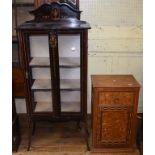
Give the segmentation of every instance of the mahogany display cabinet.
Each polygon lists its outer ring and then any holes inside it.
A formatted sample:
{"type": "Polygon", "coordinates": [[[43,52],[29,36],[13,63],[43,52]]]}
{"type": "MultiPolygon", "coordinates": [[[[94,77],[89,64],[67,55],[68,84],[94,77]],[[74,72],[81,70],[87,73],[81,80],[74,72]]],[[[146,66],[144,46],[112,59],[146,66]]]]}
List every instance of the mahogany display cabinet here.
{"type": "Polygon", "coordinates": [[[79,122],[84,122],[85,129],[87,134],[87,125],[86,121],[87,111],[87,57],[88,53],[87,52],[88,30],[90,27],[88,23],[84,21],[79,20],[80,15],[81,11],[77,10],[66,3],[52,2],[53,3],[44,4],[39,7],[35,10],[30,12],[31,14],[35,16],[34,20],[29,21],[17,27],[17,32],[19,44],[19,52],[20,64],[24,72],[24,76],[26,89],[26,94],[27,112],[29,119],[29,140],[28,151],[31,144],[31,133],[35,126],[35,122],[43,120],[56,121],[64,121],[73,120],[79,122]]]}
{"type": "Polygon", "coordinates": [[[132,75],[92,75],[92,143],[91,152],[120,152],[133,151],[136,149],[136,145],[137,113],[138,101],[139,95],[140,85],[132,75]]]}

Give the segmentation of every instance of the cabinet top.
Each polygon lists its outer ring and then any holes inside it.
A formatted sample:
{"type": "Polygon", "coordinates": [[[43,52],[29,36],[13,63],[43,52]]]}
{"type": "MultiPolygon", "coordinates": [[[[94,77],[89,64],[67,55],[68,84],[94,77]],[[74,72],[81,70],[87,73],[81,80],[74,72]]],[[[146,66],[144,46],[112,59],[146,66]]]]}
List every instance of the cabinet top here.
{"type": "Polygon", "coordinates": [[[41,29],[53,30],[62,29],[89,29],[90,27],[90,26],[87,22],[79,20],[81,11],[78,10],[73,8],[69,5],[65,3],[53,2],[49,4],[44,4],[42,5],[38,8],[32,11],[30,11],[30,14],[34,15],[34,19],[30,21],[28,21],[17,27],[17,31],[19,29],[41,29]]]}
{"type": "Polygon", "coordinates": [[[93,75],[91,76],[92,82],[92,86],[95,87],[140,87],[140,85],[134,77],[133,75],[93,75]]]}

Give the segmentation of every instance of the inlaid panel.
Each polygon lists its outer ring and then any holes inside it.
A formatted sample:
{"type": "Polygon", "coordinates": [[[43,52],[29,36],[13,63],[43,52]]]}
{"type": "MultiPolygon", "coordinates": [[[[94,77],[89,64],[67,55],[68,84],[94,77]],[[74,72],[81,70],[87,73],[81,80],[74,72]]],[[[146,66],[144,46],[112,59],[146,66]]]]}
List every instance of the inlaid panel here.
{"type": "Polygon", "coordinates": [[[133,100],[134,96],[133,92],[100,92],[99,95],[99,104],[127,104],[131,105],[133,104],[133,100]]]}
{"type": "Polygon", "coordinates": [[[98,110],[97,121],[97,131],[96,129],[97,135],[97,143],[100,144],[106,144],[112,145],[123,144],[125,145],[129,143],[131,131],[131,114],[128,108],[126,107],[117,108],[109,107],[105,107],[99,106],[98,110]]]}

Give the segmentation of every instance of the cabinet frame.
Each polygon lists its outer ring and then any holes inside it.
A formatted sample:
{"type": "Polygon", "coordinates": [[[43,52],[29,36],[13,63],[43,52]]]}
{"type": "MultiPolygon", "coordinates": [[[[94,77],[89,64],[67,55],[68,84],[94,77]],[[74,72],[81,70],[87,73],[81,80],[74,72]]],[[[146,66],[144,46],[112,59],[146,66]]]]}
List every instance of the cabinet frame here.
{"type": "MultiPolygon", "coordinates": [[[[44,4],[35,10],[34,10],[29,13],[34,15],[34,20],[26,22],[21,25],[17,28],[17,32],[19,43],[19,54],[20,64],[23,70],[24,74],[24,84],[26,88],[26,101],[28,120],[29,127],[29,131],[28,150],[29,150],[31,145],[31,141],[32,131],[35,131],[35,123],[38,121],[76,121],[78,126],[81,120],[84,124],[85,134],[85,138],[87,146],[87,149],[89,149],[88,140],[87,117],[87,62],[88,62],[87,58],[88,52],[87,53],[88,47],[88,29],[90,29],[90,25],[87,22],[79,20],[80,15],[81,11],[73,8],[67,4],[63,3],[54,2],[49,4],[44,4]],[[69,112],[65,110],[60,112],[61,107],[60,102],[60,76],[59,74],[60,70],[58,53],[58,34],[70,35],[76,34],[80,34],[80,66],[73,66],[80,68],[80,87],[81,109],[80,111],[71,109],[69,112]],[[42,64],[46,64],[38,67],[49,67],[48,65],[50,64],[50,69],[52,77],[49,78],[52,79],[51,87],[47,87],[48,89],[52,88],[53,106],[53,111],[41,112],[39,110],[36,112],[33,111],[35,106],[34,101],[34,96],[32,96],[32,92],[31,87],[35,89],[36,87],[32,87],[33,80],[32,79],[32,75],[31,68],[38,66],[33,65],[32,60],[30,63],[30,51],[29,36],[32,35],[48,35],[48,43],[49,53],[49,60],[45,59],[45,61],[50,61],[42,64]]],[[[77,93],[75,100],[79,97],[77,93]]],[[[68,102],[68,100],[65,101],[68,102]]]]}

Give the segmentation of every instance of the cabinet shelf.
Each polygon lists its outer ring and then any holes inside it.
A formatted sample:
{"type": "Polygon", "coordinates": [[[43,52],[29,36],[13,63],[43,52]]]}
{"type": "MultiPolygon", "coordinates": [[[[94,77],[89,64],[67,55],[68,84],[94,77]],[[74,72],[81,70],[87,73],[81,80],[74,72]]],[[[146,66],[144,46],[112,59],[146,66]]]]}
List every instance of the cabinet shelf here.
{"type": "MultiPolygon", "coordinates": [[[[76,57],[61,57],[59,60],[59,65],[60,67],[69,68],[80,67],[80,58],[76,57]]],[[[49,67],[50,65],[50,61],[49,57],[33,57],[32,60],[31,60],[29,65],[33,67],[49,67]]]]}
{"type": "Polygon", "coordinates": [[[66,67],[70,68],[75,67],[80,67],[80,58],[78,57],[60,57],[59,62],[59,66],[62,67],[66,67]]]}
{"type": "Polygon", "coordinates": [[[70,102],[61,102],[61,111],[64,112],[80,112],[80,106],[81,108],[80,103],[81,102],[77,102],[74,101],[70,102]]]}
{"type": "Polygon", "coordinates": [[[52,112],[53,111],[52,102],[36,102],[36,105],[34,111],[37,112],[52,112]]]}
{"type": "Polygon", "coordinates": [[[61,79],[60,82],[60,89],[63,90],[68,90],[66,89],[71,90],[80,90],[80,79],[61,79]]]}
{"type": "Polygon", "coordinates": [[[35,66],[38,67],[42,67],[40,66],[47,67],[45,66],[49,67],[50,66],[50,62],[49,57],[36,57],[32,58],[32,59],[29,65],[35,67],[35,66]]]}
{"type": "MultiPolygon", "coordinates": [[[[63,90],[80,90],[80,79],[60,79],[60,89],[63,90]]],[[[31,88],[33,90],[38,90],[36,91],[41,90],[47,90],[47,91],[52,89],[51,86],[51,80],[49,79],[35,79],[31,88]]]]}
{"type": "Polygon", "coordinates": [[[46,89],[51,90],[51,80],[49,79],[36,79],[36,81],[35,79],[31,89],[34,90],[39,90],[37,89],[41,90],[45,90],[46,89]]]}
{"type": "MultiPolygon", "coordinates": [[[[61,111],[64,112],[79,112],[80,110],[80,102],[77,102],[74,101],[70,102],[61,102],[61,111]]],[[[53,112],[52,102],[36,102],[36,106],[35,107],[34,112],[53,112]]]]}

